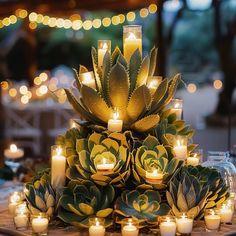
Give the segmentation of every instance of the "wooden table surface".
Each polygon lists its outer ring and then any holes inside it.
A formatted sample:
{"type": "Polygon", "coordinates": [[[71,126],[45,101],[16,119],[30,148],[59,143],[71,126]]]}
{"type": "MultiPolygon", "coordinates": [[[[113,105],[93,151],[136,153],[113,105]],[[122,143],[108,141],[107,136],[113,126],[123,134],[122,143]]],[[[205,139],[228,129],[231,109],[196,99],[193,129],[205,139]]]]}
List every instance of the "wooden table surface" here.
{"type": "MultiPolygon", "coordinates": [[[[15,191],[20,191],[21,187],[20,185],[16,186],[12,186],[12,182],[11,184],[10,182],[0,186],[0,236],[4,235],[23,236],[28,236],[32,234],[31,231],[31,227],[27,230],[23,231],[16,231],[14,225],[12,216],[8,214],[8,208],[7,210],[8,203],[7,201],[9,193],[15,191]]],[[[216,232],[212,233],[206,232],[205,231],[204,227],[194,227],[193,231],[191,235],[194,236],[218,236],[229,235],[236,236],[236,217],[235,215],[232,225],[222,225],[220,231],[216,233],[216,232]]],[[[61,235],[70,236],[86,236],[87,234],[88,233],[84,233],[78,231],[80,230],[74,227],[59,228],[61,229],[50,227],[49,228],[48,235],[51,236],[63,236],[61,235]]],[[[106,236],[118,236],[121,234],[117,233],[106,233],[106,236]]],[[[140,236],[142,235],[141,233],[140,236]]]]}

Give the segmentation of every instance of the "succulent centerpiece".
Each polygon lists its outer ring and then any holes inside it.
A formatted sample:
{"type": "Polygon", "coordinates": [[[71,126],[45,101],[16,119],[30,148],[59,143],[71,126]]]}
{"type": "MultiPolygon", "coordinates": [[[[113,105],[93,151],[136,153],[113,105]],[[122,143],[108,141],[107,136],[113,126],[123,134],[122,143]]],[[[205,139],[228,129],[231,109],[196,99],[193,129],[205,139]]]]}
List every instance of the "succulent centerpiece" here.
{"type": "MultiPolygon", "coordinates": [[[[124,55],[117,46],[112,53],[108,50],[102,55],[94,47],[91,51],[93,71],[89,71],[86,67],[81,65],[76,71],[75,85],[70,89],[65,89],[68,100],[81,117],[81,121],[76,120],[77,124],[76,128],[69,129],[66,133],[59,136],[56,141],[63,152],[54,159],[58,158],[58,165],[65,163],[66,172],[58,174],[66,176],[66,184],[61,192],[56,187],[52,188],[49,177],[44,175],[27,185],[26,198],[31,211],[41,211],[54,216],[65,223],[80,227],[88,227],[89,218],[93,216],[105,218],[105,226],[107,227],[119,222],[124,218],[131,217],[141,222],[146,227],[156,223],[159,216],[170,214],[177,216],[182,213],[190,214],[197,218],[201,218],[205,209],[212,208],[226,200],[228,196],[228,188],[220,175],[216,170],[198,166],[185,166],[185,161],[189,154],[193,152],[197,145],[192,142],[194,130],[181,119],[181,113],[170,107],[170,103],[174,97],[176,89],[181,80],[180,74],[164,79],[155,76],[157,53],[157,49],[153,48],[150,53],[143,58],[140,46],[140,40],[137,46],[130,48],[126,44],[124,55]],[[187,143],[180,143],[184,137],[187,143]],[[182,138],[177,140],[177,136],[182,138]]],[[[55,176],[55,171],[50,174],[55,176]]]]}

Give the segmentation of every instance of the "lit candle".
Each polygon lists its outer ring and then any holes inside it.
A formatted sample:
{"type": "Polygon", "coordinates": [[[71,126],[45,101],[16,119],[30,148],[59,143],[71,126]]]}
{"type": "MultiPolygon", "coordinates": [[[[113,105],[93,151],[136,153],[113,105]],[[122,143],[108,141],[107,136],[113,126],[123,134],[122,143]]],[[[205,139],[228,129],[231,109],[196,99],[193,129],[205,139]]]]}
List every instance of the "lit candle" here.
{"type": "Polygon", "coordinates": [[[233,214],[234,214],[234,210],[232,206],[231,204],[231,206],[229,205],[223,204],[219,210],[219,214],[221,218],[221,223],[230,223],[232,222],[233,214]]]}
{"type": "Polygon", "coordinates": [[[208,210],[207,210],[204,217],[205,223],[207,230],[214,231],[218,230],[220,225],[221,219],[222,218],[218,215],[214,213],[216,212],[212,209],[208,210]]]}
{"type": "Polygon", "coordinates": [[[124,56],[127,61],[128,62],[129,62],[132,55],[135,52],[138,48],[142,56],[142,30],[141,26],[135,25],[129,25],[123,27],[123,42],[124,56]]]}
{"type": "Polygon", "coordinates": [[[160,230],[161,236],[175,236],[176,232],[176,224],[173,219],[172,221],[170,217],[166,217],[166,220],[165,220],[160,223],[160,230]]]}
{"type": "Polygon", "coordinates": [[[162,77],[158,76],[149,76],[147,80],[147,86],[149,89],[151,94],[153,95],[160,84],[162,80],[162,77]]]}
{"type": "Polygon", "coordinates": [[[105,55],[107,51],[110,53],[111,53],[111,41],[109,40],[98,40],[98,66],[101,67],[103,66],[103,60],[105,55]]]}
{"type": "Polygon", "coordinates": [[[15,159],[22,158],[24,155],[24,150],[22,149],[18,149],[16,145],[15,144],[11,144],[9,148],[9,149],[4,150],[4,156],[7,158],[11,159],[15,159]]]}
{"type": "Polygon", "coordinates": [[[154,184],[158,184],[162,183],[163,178],[163,174],[158,172],[158,170],[154,169],[156,170],[151,171],[153,172],[146,171],[146,181],[149,183],[154,184]]]}
{"type": "Polygon", "coordinates": [[[172,99],[171,104],[171,112],[176,114],[176,118],[177,120],[181,120],[182,116],[182,111],[183,101],[179,99],[172,99]]]}
{"type": "Polygon", "coordinates": [[[184,160],[187,158],[187,138],[183,136],[177,136],[175,140],[173,141],[175,141],[173,149],[174,151],[175,156],[177,159],[184,160]]]}
{"type": "Polygon", "coordinates": [[[187,165],[190,165],[195,166],[199,165],[199,158],[197,157],[197,153],[195,153],[194,156],[191,156],[187,158],[187,165]]]}
{"type": "Polygon", "coordinates": [[[105,234],[104,219],[100,218],[91,218],[93,219],[89,219],[89,225],[90,223],[89,230],[89,235],[92,236],[104,236],[105,234]]]}
{"type": "Polygon", "coordinates": [[[53,188],[55,189],[63,187],[65,185],[65,181],[66,175],[65,177],[66,165],[66,159],[62,154],[62,149],[60,146],[56,145],[53,145],[51,149],[52,154],[51,173],[51,183],[53,188]]]}
{"type": "Polygon", "coordinates": [[[48,225],[49,221],[47,217],[42,215],[40,215],[36,217],[33,217],[32,222],[32,229],[33,233],[40,234],[46,233],[44,234],[46,235],[48,227],[48,225]]]}
{"type": "Polygon", "coordinates": [[[108,131],[113,132],[120,132],[122,131],[123,121],[119,119],[118,120],[119,114],[117,110],[113,115],[113,119],[109,119],[108,124],[108,131]]]}
{"type": "Polygon", "coordinates": [[[121,229],[122,236],[138,236],[139,232],[139,230],[137,226],[138,223],[135,220],[131,219],[124,219],[122,222],[122,231],[121,229]]]}
{"type": "Polygon", "coordinates": [[[104,158],[103,157],[102,162],[101,164],[97,164],[97,170],[102,171],[111,171],[114,167],[114,163],[108,163],[106,158],[104,158]]]}
{"type": "Polygon", "coordinates": [[[182,216],[176,218],[177,229],[178,233],[183,234],[191,234],[193,226],[193,219],[189,217],[184,213],[182,216]]]}
{"type": "Polygon", "coordinates": [[[87,72],[80,74],[80,79],[81,83],[85,85],[94,89],[96,89],[96,85],[95,81],[94,74],[91,70],[90,72],[87,72]]]}
{"type": "Polygon", "coordinates": [[[13,192],[9,197],[9,202],[8,207],[10,215],[11,214],[15,214],[16,207],[22,202],[22,194],[18,192],[13,192]]]}
{"type": "Polygon", "coordinates": [[[29,220],[28,213],[27,213],[24,211],[16,213],[15,217],[13,218],[16,229],[20,230],[21,228],[22,230],[27,228],[28,226],[29,220]]]}

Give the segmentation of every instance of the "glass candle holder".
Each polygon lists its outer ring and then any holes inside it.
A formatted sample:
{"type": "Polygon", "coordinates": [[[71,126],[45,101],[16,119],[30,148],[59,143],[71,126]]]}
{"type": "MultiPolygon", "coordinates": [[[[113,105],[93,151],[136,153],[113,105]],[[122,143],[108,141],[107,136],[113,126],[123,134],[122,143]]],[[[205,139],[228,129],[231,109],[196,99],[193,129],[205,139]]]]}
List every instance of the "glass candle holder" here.
{"type": "Polygon", "coordinates": [[[23,203],[19,203],[16,207],[15,210],[15,214],[17,214],[24,213],[29,214],[29,209],[28,211],[27,203],[25,202],[21,202],[23,203]]]}
{"type": "Polygon", "coordinates": [[[19,206],[22,204],[18,205],[16,209],[14,218],[13,219],[15,227],[18,230],[26,230],[28,228],[29,224],[29,214],[28,209],[26,210],[23,206],[19,206]]]}
{"type": "Polygon", "coordinates": [[[23,198],[23,193],[21,192],[14,192],[9,195],[8,204],[9,214],[15,214],[15,210],[18,204],[19,205],[21,203],[22,203],[24,196],[23,198]]]}
{"type": "Polygon", "coordinates": [[[232,222],[233,217],[234,213],[234,206],[233,204],[225,203],[223,204],[219,207],[217,208],[219,216],[221,217],[221,223],[226,224],[231,224],[232,222]]]}
{"type": "Polygon", "coordinates": [[[92,71],[88,71],[90,72],[87,72],[80,74],[80,79],[81,83],[91,88],[96,89],[96,84],[94,74],[92,71]]]}
{"type": "Polygon", "coordinates": [[[109,119],[108,121],[108,125],[107,128],[109,132],[121,132],[123,127],[123,120],[119,119],[119,115],[120,116],[118,111],[116,108],[113,114],[113,119],[109,119]]]}
{"type": "Polygon", "coordinates": [[[172,99],[170,104],[171,112],[176,114],[176,118],[177,120],[181,120],[182,116],[183,104],[183,100],[179,99],[172,99]]]}
{"type": "Polygon", "coordinates": [[[163,173],[162,173],[156,169],[150,171],[146,171],[146,182],[152,184],[161,184],[163,181],[163,173]]]}
{"type": "Polygon", "coordinates": [[[147,87],[149,88],[151,95],[153,95],[157,89],[160,84],[162,80],[162,77],[160,76],[149,76],[147,80],[147,87]]]}
{"type": "Polygon", "coordinates": [[[111,41],[109,40],[98,40],[98,66],[101,67],[103,66],[103,60],[106,53],[107,52],[111,53],[111,41]]]}
{"type": "Polygon", "coordinates": [[[126,25],[128,26],[123,26],[123,46],[124,56],[127,62],[129,63],[131,57],[138,48],[142,57],[142,26],[138,25],[126,25]]]}
{"type": "Polygon", "coordinates": [[[176,222],[175,217],[171,216],[162,216],[160,219],[160,226],[159,224],[160,232],[161,236],[175,236],[177,227],[176,224],[176,222]]]}
{"type": "Polygon", "coordinates": [[[195,166],[199,165],[200,161],[200,155],[199,157],[198,153],[192,153],[187,157],[186,164],[189,165],[195,166]]]}
{"type": "Polygon", "coordinates": [[[173,149],[175,156],[175,158],[182,160],[185,160],[187,157],[187,143],[188,141],[186,136],[184,136],[176,135],[173,143],[173,149]]]}
{"type": "Polygon", "coordinates": [[[139,232],[139,224],[138,220],[136,220],[132,218],[125,218],[127,219],[123,219],[121,223],[121,230],[122,236],[138,236],[139,232]]]}
{"type": "Polygon", "coordinates": [[[177,232],[181,235],[186,235],[184,236],[191,235],[192,230],[193,226],[193,216],[188,215],[185,213],[183,213],[183,214],[177,217],[176,216],[177,232]]]}
{"type": "Polygon", "coordinates": [[[219,231],[221,219],[220,215],[219,215],[217,210],[215,209],[206,209],[204,212],[204,220],[207,233],[208,232],[215,232],[219,231]]]}
{"type": "Polygon", "coordinates": [[[31,218],[32,231],[32,235],[39,236],[46,236],[48,232],[48,228],[49,220],[48,216],[44,213],[40,213],[36,215],[32,215],[31,218]]]}
{"type": "Polygon", "coordinates": [[[92,217],[89,220],[89,235],[92,236],[104,236],[105,234],[105,228],[104,226],[105,220],[104,218],[92,217]]]}

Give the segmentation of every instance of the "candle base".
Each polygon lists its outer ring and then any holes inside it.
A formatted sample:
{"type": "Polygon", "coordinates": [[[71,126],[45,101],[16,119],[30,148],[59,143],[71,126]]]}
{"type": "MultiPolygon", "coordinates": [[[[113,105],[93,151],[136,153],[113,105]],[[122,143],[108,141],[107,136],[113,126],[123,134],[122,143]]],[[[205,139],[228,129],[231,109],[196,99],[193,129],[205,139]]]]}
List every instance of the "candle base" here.
{"type": "Polygon", "coordinates": [[[150,184],[162,184],[163,180],[164,179],[154,179],[146,178],[146,182],[150,184]]]}
{"type": "Polygon", "coordinates": [[[181,233],[177,232],[176,235],[179,236],[191,236],[191,233],[181,233]]]}
{"type": "Polygon", "coordinates": [[[49,234],[47,232],[37,233],[36,232],[32,232],[32,236],[47,236],[49,234]]]}

